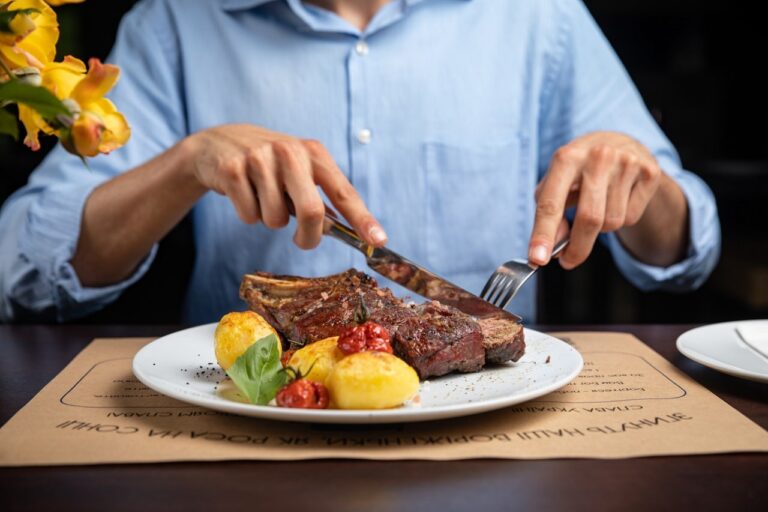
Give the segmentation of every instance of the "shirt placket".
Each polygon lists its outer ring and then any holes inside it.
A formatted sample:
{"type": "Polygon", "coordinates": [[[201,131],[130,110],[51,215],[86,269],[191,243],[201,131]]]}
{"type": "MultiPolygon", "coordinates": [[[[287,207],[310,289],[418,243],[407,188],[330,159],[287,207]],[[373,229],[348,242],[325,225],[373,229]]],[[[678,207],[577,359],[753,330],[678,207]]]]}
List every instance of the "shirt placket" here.
{"type": "Polygon", "coordinates": [[[370,125],[367,106],[367,99],[368,89],[366,85],[367,69],[371,57],[369,43],[363,38],[359,38],[352,44],[347,57],[347,70],[349,94],[349,127],[348,137],[350,152],[350,161],[349,176],[351,182],[366,201],[371,198],[368,188],[370,181],[369,177],[370,155],[375,134],[373,129],[370,125]]]}

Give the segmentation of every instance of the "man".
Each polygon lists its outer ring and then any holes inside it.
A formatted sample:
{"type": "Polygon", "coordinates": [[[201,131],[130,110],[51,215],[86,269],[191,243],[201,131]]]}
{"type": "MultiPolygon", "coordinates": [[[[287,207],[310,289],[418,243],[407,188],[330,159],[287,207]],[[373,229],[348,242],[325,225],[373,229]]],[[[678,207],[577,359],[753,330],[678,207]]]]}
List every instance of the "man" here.
{"type": "MultiPolygon", "coordinates": [[[[569,269],[583,262],[601,233],[621,271],[641,289],[697,287],[710,273],[719,252],[719,224],[712,194],[697,177],[682,170],[673,148],[652,120],[622,66],[579,0],[239,0],[201,1],[147,0],[137,5],[123,21],[112,58],[124,71],[112,97],[133,125],[133,138],[124,149],[92,161],[90,170],[61,150],[55,150],[3,209],[0,274],[3,319],[34,313],[62,320],[82,316],[105,305],[143,275],[152,261],[157,242],[192,208],[197,258],[185,305],[186,322],[211,322],[227,311],[242,308],[236,293],[241,274],[254,269],[306,275],[324,275],[362,264],[361,256],[333,240],[310,252],[320,241],[324,195],[369,243],[389,246],[476,293],[499,263],[516,256],[547,264],[554,241],[566,233],[565,208],[575,207],[569,245],[559,259],[569,269]],[[295,230],[282,229],[289,221],[287,199],[296,206],[295,230]]],[[[527,286],[513,306],[524,318],[534,318],[533,286],[527,286]]]]}

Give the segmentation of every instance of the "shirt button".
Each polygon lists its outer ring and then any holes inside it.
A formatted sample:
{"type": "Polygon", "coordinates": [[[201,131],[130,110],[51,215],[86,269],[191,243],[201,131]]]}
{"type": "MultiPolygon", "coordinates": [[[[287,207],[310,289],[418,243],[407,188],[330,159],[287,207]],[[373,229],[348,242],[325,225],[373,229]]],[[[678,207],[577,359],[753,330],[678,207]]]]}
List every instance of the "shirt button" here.
{"type": "Polygon", "coordinates": [[[368,129],[362,129],[358,132],[357,137],[358,141],[362,144],[366,144],[370,143],[372,138],[372,134],[370,130],[368,129]]]}
{"type": "Polygon", "coordinates": [[[355,45],[355,51],[358,55],[363,56],[367,55],[369,52],[369,47],[365,41],[363,40],[359,40],[355,45]]]}

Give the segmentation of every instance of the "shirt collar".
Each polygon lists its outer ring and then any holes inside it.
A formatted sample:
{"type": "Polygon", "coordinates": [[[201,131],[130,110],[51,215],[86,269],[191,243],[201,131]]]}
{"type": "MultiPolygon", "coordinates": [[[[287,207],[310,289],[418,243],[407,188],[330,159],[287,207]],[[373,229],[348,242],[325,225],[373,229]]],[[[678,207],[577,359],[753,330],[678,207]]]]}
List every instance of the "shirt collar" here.
{"type": "Polygon", "coordinates": [[[256,7],[274,0],[222,0],[221,3],[223,10],[244,10],[256,7]]]}
{"type": "MultiPolygon", "coordinates": [[[[299,30],[305,32],[344,34],[350,35],[358,38],[367,37],[402,18],[406,11],[416,5],[426,1],[424,0],[395,0],[383,6],[377,13],[363,32],[329,12],[309,4],[304,4],[302,0],[221,0],[221,7],[226,11],[245,11],[259,7],[270,5],[274,7],[280,7],[278,14],[284,21],[299,30]]],[[[453,0],[456,1],[467,2],[472,0],[453,0]]]]}
{"type": "MultiPolygon", "coordinates": [[[[257,7],[266,3],[272,2],[278,0],[221,0],[222,8],[225,10],[245,10],[257,7]]],[[[415,5],[424,1],[425,0],[404,0],[404,3],[408,6],[415,5]]],[[[467,2],[472,0],[463,0],[467,2]]]]}

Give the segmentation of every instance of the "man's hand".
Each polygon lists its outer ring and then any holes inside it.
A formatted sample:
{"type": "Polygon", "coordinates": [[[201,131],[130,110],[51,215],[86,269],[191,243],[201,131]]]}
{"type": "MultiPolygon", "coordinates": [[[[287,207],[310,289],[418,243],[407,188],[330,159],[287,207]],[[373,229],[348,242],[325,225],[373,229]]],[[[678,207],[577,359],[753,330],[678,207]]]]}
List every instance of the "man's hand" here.
{"type": "Polygon", "coordinates": [[[367,209],[359,195],[340,170],[326,149],[317,141],[300,139],[251,125],[224,125],[199,132],[189,137],[187,143],[191,149],[191,168],[201,186],[227,196],[233,203],[240,219],[247,223],[263,222],[267,227],[275,229],[286,225],[289,218],[287,199],[293,201],[298,225],[294,238],[296,245],[304,249],[314,248],[320,243],[324,216],[324,204],[317,187],[320,186],[333,205],[347,219],[358,234],[370,244],[381,247],[387,240],[385,232],[367,209]]]}
{"type": "Polygon", "coordinates": [[[653,156],[642,144],[625,135],[612,132],[596,132],[581,137],[558,149],[555,153],[547,173],[538,186],[535,195],[537,204],[535,221],[529,248],[529,261],[541,265],[549,263],[553,244],[567,234],[568,226],[563,216],[566,208],[576,205],[576,213],[570,236],[570,242],[559,258],[562,267],[571,269],[583,263],[591,252],[598,235],[602,232],[618,231],[619,239],[636,257],[650,264],[665,266],[679,260],[686,246],[687,206],[682,192],[675,182],[664,174],[653,156]]]}
{"type": "Polygon", "coordinates": [[[380,246],[386,242],[386,235],[321,143],[295,138],[250,125],[229,125],[212,128],[195,133],[144,164],[120,174],[97,187],[87,199],[82,216],[80,235],[71,263],[83,285],[93,287],[111,285],[128,277],[156,243],[170,231],[209,189],[224,194],[232,201],[240,218],[247,223],[262,222],[270,228],[283,227],[288,221],[287,198],[293,203],[298,223],[294,240],[298,246],[307,249],[314,247],[320,242],[325,208],[317,187],[321,187],[331,202],[369,244],[380,246]]]}

